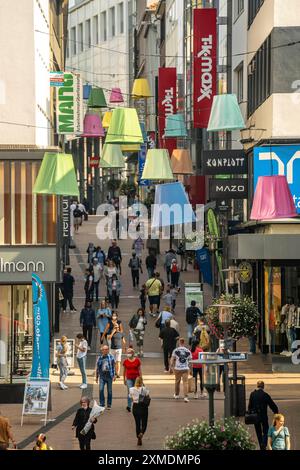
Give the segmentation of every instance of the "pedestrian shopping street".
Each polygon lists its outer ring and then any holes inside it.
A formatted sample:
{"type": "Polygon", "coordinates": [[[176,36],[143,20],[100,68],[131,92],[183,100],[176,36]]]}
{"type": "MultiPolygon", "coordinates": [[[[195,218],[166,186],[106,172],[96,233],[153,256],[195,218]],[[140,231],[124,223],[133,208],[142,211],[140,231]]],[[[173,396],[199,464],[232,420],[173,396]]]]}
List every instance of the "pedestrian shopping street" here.
{"type": "MultiPolygon", "coordinates": [[[[208,420],[208,399],[194,399],[194,394],[190,394],[190,403],[184,403],[182,393],[180,400],[174,400],[174,376],[164,373],[163,357],[158,336],[159,331],[155,326],[155,320],[149,316],[145,334],[144,355],[142,359],[142,368],[145,385],[150,391],[152,400],[150,405],[148,429],[143,442],[143,449],[162,449],[165,437],[176,432],[181,425],[185,425],[195,419],[208,420]]],[[[54,449],[78,450],[78,442],[72,429],[72,423],[82,395],[99,400],[99,387],[95,382],[94,376],[95,366],[99,351],[99,338],[97,330],[94,330],[93,346],[88,355],[87,369],[88,373],[88,390],[80,391],[81,378],[79,369],[75,367],[74,374],[69,376],[66,381],[69,389],[61,390],[58,385],[59,379],[58,372],[50,369],[52,410],[49,415],[49,421],[45,429],[39,417],[29,416],[25,417],[23,427],[20,426],[22,405],[6,405],[3,410],[10,419],[19,449],[32,449],[38,432],[47,434],[47,441],[54,449]]],[[[300,401],[299,394],[300,374],[272,374],[270,356],[257,353],[244,363],[238,365],[238,373],[246,375],[247,395],[253,390],[258,379],[265,380],[266,390],[277,404],[280,411],[284,413],[291,435],[291,446],[295,449],[300,437],[300,401]]],[[[112,409],[107,411],[99,418],[95,428],[97,438],[92,443],[92,449],[104,450],[115,449],[137,449],[133,415],[125,410],[127,391],[122,378],[117,380],[113,386],[113,396],[112,409]]],[[[99,217],[90,216],[89,221],[84,223],[76,237],[76,249],[70,251],[72,273],[75,278],[74,304],[77,309],[76,313],[67,312],[60,315],[60,332],[58,336],[65,335],[69,338],[75,338],[81,331],[79,319],[81,309],[84,305],[84,272],[87,265],[87,248],[90,241],[98,247],[99,243],[106,253],[110,245],[110,240],[100,243],[96,236],[96,227],[99,217]]],[[[122,285],[121,300],[119,308],[119,317],[122,321],[128,339],[128,322],[139,306],[139,290],[133,288],[128,264],[132,249],[132,241],[119,241],[119,245],[122,251],[123,260],[121,281],[122,285]]],[[[189,265],[187,273],[182,273],[180,281],[181,292],[177,300],[176,317],[180,327],[180,334],[186,338],[186,328],[183,290],[185,282],[198,282],[198,273],[189,265]]],[[[164,254],[169,247],[169,241],[161,242],[161,252],[158,269],[166,282],[166,275],[163,268],[164,254]]],[[[215,409],[217,417],[223,417],[223,393],[215,393],[215,409]]],[[[242,342],[237,349],[247,351],[249,342],[242,342]]],[[[100,293],[102,299],[105,295],[105,283],[101,280],[100,293]]],[[[146,281],[146,269],[144,269],[141,280],[146,281]]],[[[51,361],[53,356],[53,342],[52,340],[51,361]]],[[[249,426],[250,431],[254,431],[253,426],[249,426]]],[[[142,257],[145,259],[146,249],[142,257]]]]}

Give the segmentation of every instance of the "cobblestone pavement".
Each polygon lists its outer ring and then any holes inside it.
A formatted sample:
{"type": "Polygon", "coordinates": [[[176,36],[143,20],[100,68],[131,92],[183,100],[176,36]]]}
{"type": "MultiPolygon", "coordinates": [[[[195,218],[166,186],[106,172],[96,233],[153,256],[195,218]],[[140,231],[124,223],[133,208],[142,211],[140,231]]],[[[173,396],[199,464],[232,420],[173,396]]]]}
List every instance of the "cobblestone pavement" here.
{"type": "MultiPolygon", "coordinates": [[[[143,441],[143,449],[163,449],[165,437],[177,431],[180,425],[184,425],[195,419],[208,419],[208,399],[195,400],[191,396],[190,403],[184,403],[183,399],[174,402],[174,376],[164,374],[163,360],[154,319],[149,318],[145,337],[145,356],[142,361],[143,373],[145,384],[150,390],[152,400],[150,408],[148,429],[143,441]]],[[[51,385],[52,410],[49,415],[50,420],[45,429],[37,417],[25,417],[23,428],[20,425],[22,405],[6,405],[1,408],[2,413],[10,417],[15,435],[20,447],[24,449],[31,449],[36,435],[40,432],[46,432],[48,443],[58,450],[78,449],[78,443],[71,428],[73,419],[82,394],[79,388],[81,381],[79,370],[75,367],[74,374],[67,379],[68,390],[61,391],[58,386],[58,374],[51,369],[51,385]]],[[[300,409],[300,396],[299,391],[300,375],[292,374],[272,374],[270,357],[258,354],[251,357],[248,363],[239,366],[239,373],[246,375],[247,397],[253,389],[258,378],[263,378],[267,384],[266,389],[279,404],[280,411],[286,415],[286,423],[290,430],[292,447],[299,449],[300,409]]],[[[104,413],[96,426],[96,440],[91,442],[93,449],[103,450],[118,449],[136,449],[135,427],[132,415],[126,411],[126,388],[120,378],[113,386],[113,409],[104,413]]],[[[77,313],[60,314],[60,333],[56,337],[64,334],[73,339],[80,332],[79,317],[84,301],[83,283],[87,257],[86,250],[89,242],[99,245],[96,235],[96,227],[99,217],[90,217],[76,236],[76,249],[71,251],[71,264],[76,281],[74,304],[77,308],[77,313]]],[[[131,276],[128,266],[132,242],[128,241],[119,241],[123,253],[122,292],[119,313],[127,335],[129,319],[139,306],[139,291],[132,288],[131,276]]],[[[179,323],[181,335],[186,336],[183,287],[185,282],[197,282],[198,275],[189,264],[189,270],[181,276],[181,293],[178,298],[176,310],[176,319],[179,323]]],[[[99,390],[94,381],[94,370],[99,350],[99,338],[94,330],[94,343],[88,359],[88,375],[89,387],[85,394],[99,399],[99,390]]],[[[216,417],[222,417],[224,406],[223,393],[215,393],[215,407],[216,417]]],[[[159,271],[165,276],[163,269],[163,257],[161,254],[159,271]]],[[[162,242],[161,253],[168,248],[169,242],[162,242]]],[[[106,252],[111,241],[105,241],[102,245],[106,252]]],[[[103,282],[100,288],[100,297],[105,296],[103,282]]],[[[238,349],[247,350],[246,342],[240,344],[238,349]]],[[[145,269],[141,280],[146,281],[145,269]]]]}

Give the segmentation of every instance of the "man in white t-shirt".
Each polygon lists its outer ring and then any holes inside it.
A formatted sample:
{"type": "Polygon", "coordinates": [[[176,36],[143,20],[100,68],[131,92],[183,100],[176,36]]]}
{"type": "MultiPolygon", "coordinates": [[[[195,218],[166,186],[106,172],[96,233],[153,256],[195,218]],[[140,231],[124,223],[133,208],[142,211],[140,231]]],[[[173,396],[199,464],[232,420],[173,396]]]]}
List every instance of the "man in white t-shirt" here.
{"type": "Polygon", "coordinates": [[[185,341],[182,337],[179,340],[179,347],[173,351],[170,363],[170,372],[175,371],[175,391],[174,398],[179,400],[181,378],[183,380],[184,394],[184,401],[189,403],[188,394],[188,381],[189,373],[190,369],[189,362],[192,358],[190,350],[185,347],[185,341]]]}
{"type": "Polygon", "coordinates": [[[77,334],[77,339],[79,343],[74,346],[77,350],[77,360],[80,370],[82,377],[82,383],[80,386],[81,389],[86,389],[87,387],[86,365],[86,361],[87,355],[88,344],[86,340],[83,335],[84,334],[77,334]]]}

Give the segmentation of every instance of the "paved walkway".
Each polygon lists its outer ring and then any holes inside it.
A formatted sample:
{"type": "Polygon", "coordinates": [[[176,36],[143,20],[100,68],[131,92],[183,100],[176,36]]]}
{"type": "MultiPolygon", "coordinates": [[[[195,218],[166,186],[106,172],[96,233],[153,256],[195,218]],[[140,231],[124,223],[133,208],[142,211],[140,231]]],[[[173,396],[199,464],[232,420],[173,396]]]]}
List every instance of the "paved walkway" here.
{"type": "MultiPolygon", "coordinates": [[[[143,441],[143,449],[162,449],[165,437],[175,432],[179,427],[197,419],[208,419],[208,399],[196,400],[192,398],[189,403],[184,403],[183,399],[175,402],[173,398],[174,390],[174,378],[164,373],[163,360],[155,320],[149,317],[145,338],[145,356],[142,362],[144,380],[151,393],[152,400],[149,412],[148,430],[143,441]]],[[[68,390],[61,391],[58,386],[58,373],[51,370],[52,394],[52,411],[49,416],[51,420],[44,429],[38,418],[32,417],[25,418],[24,425],[20,428],[21,405],[6,405],[2,412],[10,417],[17,440],[23,449],[31,449],[36,435],[40,432],[46,432],[48,442],[57,450],[78,449],[78,443],[71,429],[72,424],[82,393],[79,387],[81,380],[79,370],[74,368],[75,375],[69,376],[67,380],[68,390]]],[[[299,441],[300,417],[300,399],[299,390],[300,376],[284,374],[274,375],[271,371],[270,357],[257,354],[247,363],[239,366],[239,373],[245,373],[247,380],[247,395],[252,391],[258,378],[263,378],[272,396],[279,404],[280,409],[287,417],[287,424],[291,432],[293,449],[299,441]]],[[[97,439],[93,443],[93,449],[103,450],[118,449],[136,449],[135,427],[132,415],[126,411],[126,400],[127,390],[120,378],[113,387],[113,405],[111,411],[106,411],[96,426],[97,439]]],[[[77,249],[71,251],[71,263],[76,283],[74,303],[77,308],[77,313],[67,313],[61,315],[60,335],[64,334],[73,339],[80,332],[79,317],[84,301],[84,271],[87,259],[86,250],[89,242],[99,245],[96,235],[96,227],[99,217],[90,217],[89,221],[84,224],[76,238],[77,249]]],[[[122,292],[119,312],[127,336],[129,319],[139,306],[139,291],[132,288],[131,277],[128,265],[132,242],[122,240],[120,244],[123,254],[122,292]]],[[[94,371],[99,349],[99,339],[95,330],[93,346],[88,359],[88,375],[89,387],[85,395],[99,399],[99,390],[94,381],[94,371]]],[[[183,289],[177,300],[176,318],[179,323],[181,335],[186,336],[183,289]]],[[[215,393],[215,409],[217,417],[223,417],[223,393],[215,393]]],[[[189,271],[181,276],[182,288],[184,282],[197,282],[197,274],[189,265],[189,271]]],[[[106,252],[110,244],[109,240],[100,245],[106,252]]],[[[162,254],[168,247],[168,243],[163,241],[161,248],[162,254]]],[[[105,294],[104,283],[99,290],[102,299],[105,294]]],[[[161,256],[159,270],[163,274],[163,256],[161,256]]],[[[246,350],[247,345],[244,341],[238,348],[246,350]]],[[[144,273],[142,280],[147,280],[144,273]]]]}

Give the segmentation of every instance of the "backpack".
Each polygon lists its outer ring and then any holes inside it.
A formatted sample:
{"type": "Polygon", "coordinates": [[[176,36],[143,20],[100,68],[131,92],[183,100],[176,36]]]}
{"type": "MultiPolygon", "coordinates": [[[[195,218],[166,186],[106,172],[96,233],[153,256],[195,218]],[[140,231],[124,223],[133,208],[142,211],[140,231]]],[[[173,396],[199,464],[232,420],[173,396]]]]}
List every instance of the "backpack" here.
{"type": "Polygon", "coordinates": [[[82,217],[82,212],[77,206],[74,210],[73,214],[75,218],[79,218],[82,217]]]}
{"type": "Polygon", "coordinates": [[[209,350],[210,342],[209,336],[205,328],[203,328],[200,335],[200,347],[205,351],[209,350]]]}
{"type": "Polygon", "coordinates": [[[130,260],[129,267],[134,270],[138,270],[140,266],[140,262],[138,258],[136,257],[137,258],[133,258],[130,260]]]}
{"type": "Polygon", "coordinates": [[[171,272],[176,273],[178,272],[178,266],[175,262],[173,265],[172,263],[171,272]]]}
{"type": "Polygon", "coordinates": [[[131,318],[131,319],[129,323],[129,327],[132,329],[135,329],[137,325],[139,320],[136,314],[131,318]]]}

